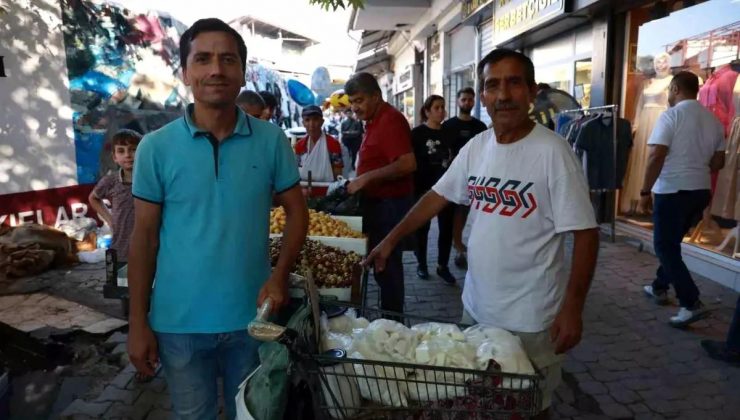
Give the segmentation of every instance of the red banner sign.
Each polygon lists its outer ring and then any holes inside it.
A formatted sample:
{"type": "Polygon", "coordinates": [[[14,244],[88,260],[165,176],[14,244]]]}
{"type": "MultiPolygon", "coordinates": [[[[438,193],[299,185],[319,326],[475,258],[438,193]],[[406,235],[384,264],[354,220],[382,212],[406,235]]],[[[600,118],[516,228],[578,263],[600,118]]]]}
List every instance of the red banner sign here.
{"type": "Polygon", "coordinates": [[[4,195],[0,196],[0,224],[15,226],[26,223],[36,223],[51,226],[57,226],[60,222],[80,217],[91,217],[98,220],[95,211],[89,206],[88,197],[95,184],[82,185],[4,195]]]}

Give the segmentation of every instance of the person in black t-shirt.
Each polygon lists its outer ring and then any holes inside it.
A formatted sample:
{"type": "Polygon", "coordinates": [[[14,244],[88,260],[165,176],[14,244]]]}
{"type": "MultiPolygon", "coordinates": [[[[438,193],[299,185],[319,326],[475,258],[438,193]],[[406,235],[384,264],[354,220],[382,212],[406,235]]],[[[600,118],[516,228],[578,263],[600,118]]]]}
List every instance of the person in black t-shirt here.
{"type": "Polygon", "coordinates": [[[462,147],[473,137],[479,133],[487,129],[485,124],[471,115],[472,110],[475,102],[475,95],[474,90],[470,87],[466,87],[457,92],[457,102],[459,109],[458,116],[449,119],[443,123],[443,128],[451,132],[454,136],[452,146],[453,158],[457,155],[462,147]]]}
{"type": "MultiPolygon", "coordinates": [[[[452,161],[452,145],[454,138],[443,128],[442,123],[446,115],[444,98],[437,95],[431,95],[424,103],[420,111],[423,123],[411,131],[412,144],[417,163],[417,169],[414,175],[415,196],[418,201],[442,176],[452,161]]],[[[446,209],[439,213],[437,217],[439,230],[438,245],[438,262],[437,273],[447,284],[454,284],[456,280],[449,270],[448,265],[452,242],[454,208],[449,204],[446,209]]],[[[430,223],[426,222],[416,233],[417,244],[416,255],[418,263],[417,276],[422,279],[429,279],[427,264],[427,248],[430,223]]]]}
{"type": "MultiPolygon", "coordinates": [[[[459,109],[459,113],[457,117],[451,118],[444,122],[443,128],[454,136],[452,146],[453,159],[458,154],[460,150],[471,138],[487,129],[486,125],[481,121],[472,116],[471,112],[475,103],[475,93],[472,87],[465,87],[457,92],[457,102],[459,109]]],[[[455,263],[459,268],[467,268],[466,248],[462,240],[462,234],[466,220],[469,207],[452,204],[454,208],[453,237],[453,242],[457,252],[455,263]]]]}

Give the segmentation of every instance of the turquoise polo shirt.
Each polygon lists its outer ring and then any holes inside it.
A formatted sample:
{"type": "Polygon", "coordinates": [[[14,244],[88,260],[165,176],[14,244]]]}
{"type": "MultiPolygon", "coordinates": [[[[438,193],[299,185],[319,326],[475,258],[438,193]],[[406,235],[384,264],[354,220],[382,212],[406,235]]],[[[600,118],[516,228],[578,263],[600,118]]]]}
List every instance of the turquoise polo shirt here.
{"type": "Polygon", "coordinates": [[[284,133],[277,126],[246,115],[237,108],[238,121],[233,133],[221,142],[196,126],[191,118],[192,104],[184,116],[145,136],[136,150],[132,191],[134,198],[162,205],[156,271],[149,316],[151,328],[156,332],[173,333],[219,333],[244,329],[255,316],[258,293],[270,274],[269,252],[268,248],[270,212],[273,193],[283,192],[298,184],[300,179],[294,154],[284,133]]]}

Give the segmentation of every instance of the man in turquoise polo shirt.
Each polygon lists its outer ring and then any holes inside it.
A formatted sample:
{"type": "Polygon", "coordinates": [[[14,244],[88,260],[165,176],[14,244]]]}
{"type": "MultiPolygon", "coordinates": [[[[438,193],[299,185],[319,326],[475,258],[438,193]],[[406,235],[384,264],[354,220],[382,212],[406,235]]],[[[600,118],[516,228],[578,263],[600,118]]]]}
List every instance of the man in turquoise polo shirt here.
{"type": "Polygon", "coordinates": [[[140,372],[151,375],[158,361],[162,364],[176,416],[183,419],[215,419],[218,413],[217,377],[223,377],[226,418],[235,418],[234,398],[239,384],[258,363],[257,342],[248,336],[246,328],[261,303],[268,297],[279,307],[287,300],[287,278],[306,236],[308,220],[306,205],[299,186],[299,174],[292,150],[282,131],[274,125],[245,115],[234,103],[241,87],[245,84],[246,46],[237,32],[219,19],[198,20],[180,39],[180,57],[185,84],[191,87],[194,99],[183,117],[144,137],[137,151],[132,193],[135,199],[135,223],[129,257],[130,320],[128,349],[131,360],[140,372]],[[286,211],[287,221],[280,258],[274,271],[270,270],[268,248],[270,208],[273,194],[286,211]]]}

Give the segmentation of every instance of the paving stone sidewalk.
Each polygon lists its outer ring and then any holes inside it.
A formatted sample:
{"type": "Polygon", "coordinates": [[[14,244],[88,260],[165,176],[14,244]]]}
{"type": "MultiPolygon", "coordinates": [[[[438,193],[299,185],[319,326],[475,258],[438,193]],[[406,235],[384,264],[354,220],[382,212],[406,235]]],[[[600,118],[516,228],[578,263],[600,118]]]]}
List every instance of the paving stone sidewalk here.
{"type": "MultiPolygon", "coordinates": [[[[564,369],[564,383],[556,392],[553,414],[555,419],[707,419],[740,419],[740,369],[709,359],[698,344],[701,338],[724,339],[737,296],[733,291],[706,279],[696,278],[704,302],[714,308],[712,316],[683,331],[667,326],[667,319],[677,311],[677,306],[658,307],[642,295],[642,286],[651,279],[657,266],[655,257],[623,242],[613,244],[603,239],[597,270],[584,315],[584,336],[582,342],[568,354],[564,369]]],[[[150,419],[171,418],[170,403],[164,380],[159,376],[148,384],[137,384],[132,381],[134,370],[129,365],[96,398],[74,401],[62,414],[63,418],[150,419]]],[[[436,262],[436,223],[433,223],[429,260],[431,280],[423,281],[416,278],[416,264],[412,253],[406,253],[404,260],[406,276],[406,312],[456,322],[463,310],[460,300],[461,286],[447,286],[433,273],[436,262]]],[[[368,298],[370,303],[377,301],[377,290],[372,286],[368,298]]],[[[464,273],[451,265],[452,272],[461,280],[464,273]]]]}

